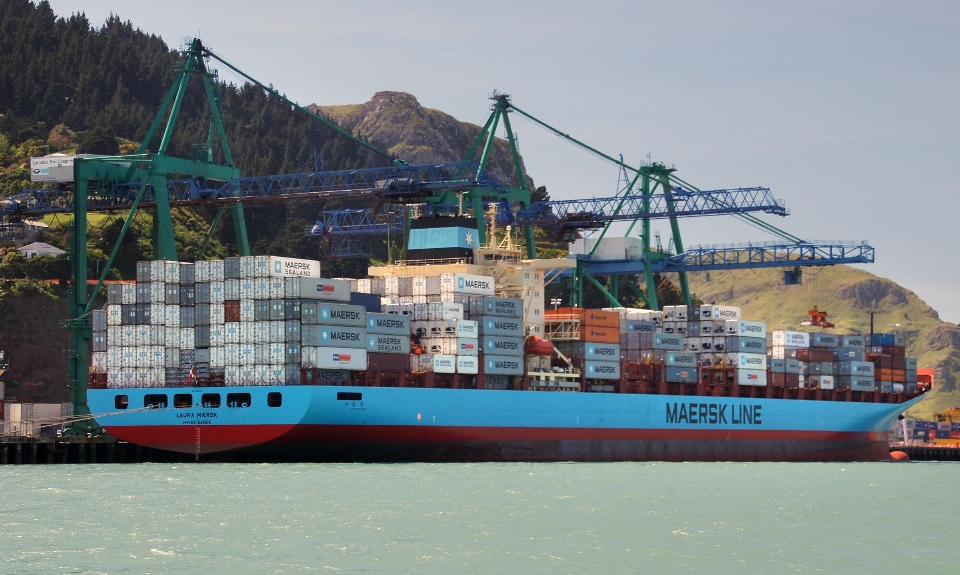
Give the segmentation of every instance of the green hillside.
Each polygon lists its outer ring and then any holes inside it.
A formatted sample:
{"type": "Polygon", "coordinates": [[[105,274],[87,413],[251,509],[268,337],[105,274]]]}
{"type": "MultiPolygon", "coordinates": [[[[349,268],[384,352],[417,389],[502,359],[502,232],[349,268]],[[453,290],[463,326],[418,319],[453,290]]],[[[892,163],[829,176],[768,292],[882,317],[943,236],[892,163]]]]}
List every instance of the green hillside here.
{"type": "Polygon", "coordinates": [[[956,387],[960,374],[960,327],[941,321],[936,312],[911,291],[891,281],[847,265],[805,269],[803,286],[784,286],[780,270],[742,270],[723,272],[703,272],[689,275],[691,290],[706,303],[741,306],[745,318],[766,321],[768,329],[811,330],[800,325],[813,305],[828,313],[836,333],[870,333],[870,312],[874,311],[874,331],[878,333],[895,330],[906,337],[907,355],[919,358],[919,367],[935,367],[935,391],[910,413],[914,416],[927,417],[944,408],[960,404],[960,390],[956,387]]]}

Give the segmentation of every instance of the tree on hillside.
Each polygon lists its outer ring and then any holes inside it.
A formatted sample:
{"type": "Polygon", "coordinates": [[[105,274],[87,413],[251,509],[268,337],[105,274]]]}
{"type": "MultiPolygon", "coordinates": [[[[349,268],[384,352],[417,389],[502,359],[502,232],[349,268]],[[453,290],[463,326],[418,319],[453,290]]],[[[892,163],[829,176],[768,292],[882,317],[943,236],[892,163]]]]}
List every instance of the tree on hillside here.
{"type": "Polygon", "coordinates": [[[117,139],[110,128],[106,126],[96,126],[82,135],[79,141],[78,152],[86,154],[115,155],[119,154],[119,148],[117,139]]]}

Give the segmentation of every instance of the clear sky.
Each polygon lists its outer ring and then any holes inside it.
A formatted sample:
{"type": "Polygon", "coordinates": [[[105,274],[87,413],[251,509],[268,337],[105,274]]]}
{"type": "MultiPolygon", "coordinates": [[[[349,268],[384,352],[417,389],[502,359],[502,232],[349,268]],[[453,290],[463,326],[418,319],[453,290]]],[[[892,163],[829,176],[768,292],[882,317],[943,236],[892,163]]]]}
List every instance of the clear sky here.
{"type": "MultiPolygon", "coordinates": [[[[424,105],[481,124],[489,113],[487,96],[494,88],[512,95],[516,106],[634,166],[647,157],[676,166],[680,177],[703,189],[763,185],[785,201],[792,215],[772,222],[799,237],[826,240],[868,240],[876,249],[876,263],[863,267],[913,290],[947,321],[960,322],[960,187],[958,99],[960,79],[960,2],[546,2],[352,1],[111,2],[100,0],[51,0],[58,15],[81,11],[97,26],[112,12],[178,47],[183,36],[196,36],[238,68],[303,104],[362,104],[379,90],[409,91],[424,105]]],[[[529,173],[557,199],[612,195],[616,190],[618,170],[518,117],[513,121],[529,173]]],[[[684,245],[774,240],[728,216],[681,220],[684,245]]],[[[664,243],[669,237],[668,227],[661,226],[664,243]]]]}

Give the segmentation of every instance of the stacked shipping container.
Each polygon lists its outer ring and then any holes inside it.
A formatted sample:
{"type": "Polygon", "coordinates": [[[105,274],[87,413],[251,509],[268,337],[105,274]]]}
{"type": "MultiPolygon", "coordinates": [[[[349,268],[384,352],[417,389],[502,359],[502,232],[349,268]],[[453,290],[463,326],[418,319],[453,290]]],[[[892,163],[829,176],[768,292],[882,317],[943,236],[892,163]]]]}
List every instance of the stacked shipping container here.
{"type": "Polygon", "coordinates": [[[255,256],[189,263],[160,261],[138,262],[137,281],[109,285],[107,308],[93,313],[93,373],[105,374],[107,387],[142,387],[192,383],[240,385],[262,385],[299,382],[301,366],[351,370],[366,369],[366,309],[340,302],[350,302],[349,282],[319,278],[319,262],[267,256],[255,256]],[[342,328],[350,324],[360,328],[346,340],[342,328]],[[359,352],[347,340],[359,340],[359,352]]]}

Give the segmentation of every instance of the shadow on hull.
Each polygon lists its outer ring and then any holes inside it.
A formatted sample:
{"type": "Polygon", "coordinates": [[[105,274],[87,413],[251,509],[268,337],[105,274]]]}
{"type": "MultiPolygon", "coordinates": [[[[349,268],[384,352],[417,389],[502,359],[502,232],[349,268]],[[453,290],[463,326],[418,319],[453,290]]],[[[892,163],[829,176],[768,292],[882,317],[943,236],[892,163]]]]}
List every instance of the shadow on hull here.
{"type": "Polygon", "coordinates": [[[478,442],[368,443],[330,443],[324,444],[276,443],[240,450],[211,454],[205,460],[231,462],[363,462],[367,463],[396,462],[591,462],[654,461],[677,462],[710,461],[754,462],[765,461],[819,462],[830,461],[884,461],[889,459],[889,450],[886,442],[864,439],[847,441],[745,440],[730,441],[720,440],[695,441],[679,440],[594,441],[569,440],[553,441],[478,442]]]}

